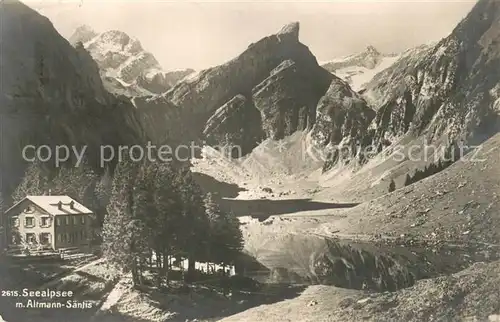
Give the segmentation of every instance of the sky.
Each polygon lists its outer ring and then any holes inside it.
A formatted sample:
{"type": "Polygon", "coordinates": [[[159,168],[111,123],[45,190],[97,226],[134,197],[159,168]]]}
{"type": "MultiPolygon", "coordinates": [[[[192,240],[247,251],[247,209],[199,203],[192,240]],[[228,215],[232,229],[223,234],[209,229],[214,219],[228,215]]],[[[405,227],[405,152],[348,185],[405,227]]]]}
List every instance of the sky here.
{"type": "Polygon", "coordinates": [[[23,2],[49,18],[61,35],[68,38],[79,25],[87,24],[97,31],[120,30],[140,40],[144,48],[155,56],[165,70],[192,68],[198,70],[221,64],[241,53],[249,44],[278,31],[285,23],[300,21],[300,41],[307,45],[320,62],[329,60],[364,50],[369,44],[384,52],[399,52],[408,48],[435,41],[447,36],[455,26],[473,7],[475,0],[424,0],[402,1],[386,0],[274,1],[255,0],[251,1],[213,1],[119,0],[24,0],[23,2]]]}

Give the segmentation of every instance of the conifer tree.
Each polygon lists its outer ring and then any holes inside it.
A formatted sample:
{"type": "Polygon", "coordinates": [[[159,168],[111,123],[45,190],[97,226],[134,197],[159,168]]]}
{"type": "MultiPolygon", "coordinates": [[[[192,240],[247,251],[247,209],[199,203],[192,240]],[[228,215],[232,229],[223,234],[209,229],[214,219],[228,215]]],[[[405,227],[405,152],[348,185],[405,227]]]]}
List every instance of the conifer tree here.
{"type": "Polygon", "coordinates": [[[48,188],[48,180],[47,175],[39,162],[34,162],[27,167],[24,174],[23,178],[20,183],[14,191],[12,197],[14,203],[22,200],[28,195],[44,195],[48,188]]]}
{"type": "Polygon", "coordinates": [[[208,193],[206,196],[204,202],[207,215],[210,225],[209,254],[211,261],[212,261],[218,264],[228,265],[234,263],[243,248],[243,237],[240,228],[240,223],[233,213],[222,211],[214,199],[212,194],[208,193]]]}
{"type": "Polygon", "coordinates": [[[180,236],[179,241],[180,247],[188,260],[188,267],[187,280],[192,280],[194,277],[196,260],[206,258],[208,245],[208,234],[207,230],[208,222],[203,201],[203,194],[200,187],[195,181],[190,170],[186,167],[182,167],[178,172],[176,176],[175,186],[176,186],[181,206],[182,220],[182,226],[179,232],[180,236]]]}
{"type": "Polygon", "coordinates": [[[144,215],[145,221],[149,229],[150,243],[151,250],[155,252],[156,256],[157,265],[160,269],[158,283],[161,282],[161,276],[166,277],[168,284],[168,277],[170,258],[181,251],[183,245],[178,241],[182,240],[183,225],[182,216],[182,206],[180,198],[176,190],[175,183],[175,171],[170,164],[158,163],[150,163],[146,166],[150,169],[145,172],[144,180],[148,187],[143,190],[147,195],[142,202],[147,210],[144,215]]]}
{"type": "Polygon", "coordinates": [[[106,216],[104,220],[103,229],[103,240],[102,245],[103,255],[112,263],[126,271],[131,271],[134,284],[136,285],[141,283],[141,279],[139,267],[140,256],[144,250],[143,236],[144,226],[134,215],[134,187],[138,172],[138,165],[128,160],[126,160],[117,165],[113,182],[112,195],[106,216]]]}

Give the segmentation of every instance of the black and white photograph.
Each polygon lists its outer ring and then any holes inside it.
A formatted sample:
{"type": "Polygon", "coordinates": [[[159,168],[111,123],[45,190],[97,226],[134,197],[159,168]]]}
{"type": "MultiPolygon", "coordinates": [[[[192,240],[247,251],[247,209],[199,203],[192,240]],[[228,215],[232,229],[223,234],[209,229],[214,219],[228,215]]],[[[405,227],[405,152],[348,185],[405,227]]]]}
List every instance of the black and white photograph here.
{"type": "Polygon", "coordinates": [[[0,322],[400,322],[500,322],[500,0],[194,0],[0,0],[0,322]]]}

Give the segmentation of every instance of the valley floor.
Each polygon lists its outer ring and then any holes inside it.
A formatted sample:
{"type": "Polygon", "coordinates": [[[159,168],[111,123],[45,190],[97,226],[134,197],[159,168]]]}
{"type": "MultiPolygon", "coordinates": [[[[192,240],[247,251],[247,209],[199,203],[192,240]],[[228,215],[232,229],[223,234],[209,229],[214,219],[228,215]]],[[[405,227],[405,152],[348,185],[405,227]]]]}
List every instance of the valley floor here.
{"type": "MultiPolygon", "coordinates": [[[[239,216],[245,241],[245,251],[271,270],[270,281],[277,287],[270,293],[279,295],[265,298],[269,294],[235,295],[228,297],[206,287],[195,286],[190,293],[162,292],[152,289],[141,292],[131,289],[129,281],[101,265],[63,278],[60,287],[78,289],[82,298],[97,302],[96,309],[73,317],[77,321],[281,321],[500,321],[500,172],[495,159],[500,140],[498,135],[485,143],[477,162],[464,160],[437,174],[388,194],[374,189],[362,198],[345,199],[339,187],[363,181],[365,187],[382,179],[385,172],[365,172],[339,181],[339,186],[323,184],[315,165],[301,173],[288,162],[288,167],[259,167],[256,175],[256,159],[260,165],[276,161],[267,151],[251,162],[233,163],[218,156],[195,160],[193,168],[201,185],[206,191],[215,192],[222,198],[222,205],[239,216]],[[326,258],[339,270],[334,271],[333,280],[323,283],[317,269],[326,258]],[[278,288],[287,284],[287,292],[278,288]]],[[[51,315],[48,311],[36,316],[39,321],[66,321],[69,315],[51,315]]],[[[11,319],[4,317],[9,322],[26,321],[11,319]]]]}

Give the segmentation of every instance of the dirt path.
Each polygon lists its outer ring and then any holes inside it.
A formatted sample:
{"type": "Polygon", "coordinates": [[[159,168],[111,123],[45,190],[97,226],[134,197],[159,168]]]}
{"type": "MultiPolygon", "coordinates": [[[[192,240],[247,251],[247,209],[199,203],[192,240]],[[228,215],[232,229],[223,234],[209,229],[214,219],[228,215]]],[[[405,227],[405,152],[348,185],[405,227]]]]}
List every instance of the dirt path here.
{"type": "Polygon", "coordinates": [[[122,279],[117,283],[116,283],[112,290],[101,303],[98,307],[97,311],[95,312],[89,320],[89,322],[100,321],[102,320],[102,315],[108,311],[115,305],[119,302],[125,292],[128,288],[124,283],[124,279],[122,279]]]}

